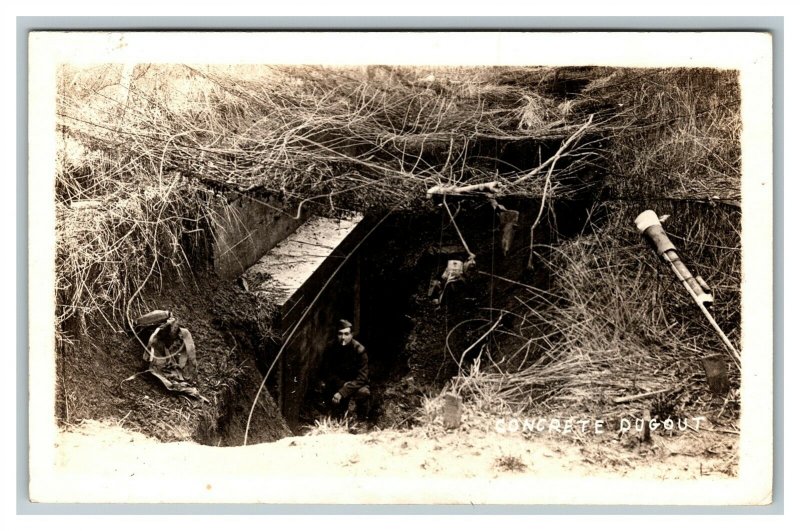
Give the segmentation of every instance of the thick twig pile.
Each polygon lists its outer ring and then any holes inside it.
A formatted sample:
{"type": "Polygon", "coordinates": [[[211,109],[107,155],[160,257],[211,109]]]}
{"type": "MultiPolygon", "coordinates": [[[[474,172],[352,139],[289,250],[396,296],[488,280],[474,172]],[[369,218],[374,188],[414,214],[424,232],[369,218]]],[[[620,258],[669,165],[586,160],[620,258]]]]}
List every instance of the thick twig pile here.
{"type": "MultiPolygon", "coordinates": [[[[546,140],[559,142],[584,127],[585,116],[564,116],[555,103],[523,87],[497,87],[483,80],[454,76],[440,82],[414,79],[414,70],[390,69],[391,79],[370,79],[358,70],[311,68],[264,69],[258,77],[245,78],[213,69],[184,66],[184,74],[192,80],[194,91],[179,105],[147,87],[148,76],[125,87],[127,118],[117,128],[86,114],[78,102],[65,101],[60,116],[70,134],[84,135],[102,141],[114,137],[125,142],[124,157],[131,166],[152,172],[163,162],[164,168],[207,181],[231,184],[240,189],[262,188],[283,193],[293,202],[323,198],[339,203],[337,196],[343,194],[363,210],[368,206],[393,207],[419,199],[419,191],[441,182],[474,182],[490,178],[515,185],[508,193],[541,194],[547,164],[532,172],[498,167],[497,153],[474,154],[480,142],[546,140]]],[[[568,152],[574,159],[557,167],[558,172],[574,173],[587,157],[574,144],[568,152]]]]}
{"type": "MultiPolygon", "coordinates": [[[[574,404],[618,407],[609,398],[662,389],[684,389],[686,399],[708,398],[699,358],[725,349],[671,274],[648,249],[631,222],[645,208],[672,216],[664,225],[695,272],[707,280],[716,297],[712,312],[738,347],[740,331],[741,245],[739,113],[738,86],[734,72],[670,70],[666,71],[614,71],[591,82],[584,90],[581,105],[611,99],[619,102],[614,118],[595,108],[598,119],[604,121],[604,134],[589,145],[602,146],[609,176],[605,179],[605,202],[595,218],[599,224],[575,240],[534,248],[534,266],[549,271],[549,287],[545,290],[520,285],[528,294],[518,296],[515,306],[496,311],[514,311],[516,329],[501,328],[494,333],[506,337],[482,350],[477,365],[465,366],[453,385],[482,404],[500,400],[516,410],[574,404]],[[686,387],[689,381],[702,391],[693,395],[686,387]]],[[[730,367],[734,390],[738,385],[736,368],[730,367]]]]}
{"type": "MultiPolygon", "coordinates": [[[[581,184],[563,185],[561,177],[575,175],[594,155],[582,150],[580,140],[592,131],[585,115],[566,116],[556,103],[526,86],[492,83],[507,71],[446,70],[424,77],[420,69],[245,68],[140,65],[133,69],[106,65],[87,70],[63,69],[59,101],[58,209],[60,320],[97,312],[111,322],[118,318],[126,296],[137,290],[156,255],[158,267],[178,269],[193,262],[183,244],[187,234],[208,242],[213,236],[213,213],[226,203],[211,190],[268,191],[283,197],[298,217],[304,207],[336,216],[344,210],[374,211],[419,206],[425,199],[424,191],[434,185],[496,181],[499,194],[559,197],[575,192],[581,184]],[[556,156],[541,158],[535,169],[519,169],[502,163],[498,142],[555,142],[556,156]],[[175,175],[179,183],[165,196],[166,184],[175,175]],[[164,219],[154,216],[167,203],[164,219]]],[[[525,74],[544,76],[547,72],[531,70],[525,74]]]]}

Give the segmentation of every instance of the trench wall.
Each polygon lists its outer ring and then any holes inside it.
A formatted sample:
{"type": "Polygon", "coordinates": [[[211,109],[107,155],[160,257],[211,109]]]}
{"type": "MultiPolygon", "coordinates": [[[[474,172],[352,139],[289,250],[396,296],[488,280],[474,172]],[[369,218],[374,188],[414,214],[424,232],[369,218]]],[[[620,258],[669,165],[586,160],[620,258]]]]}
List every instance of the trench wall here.
{"type": "MultiPolygon", "coordinates": [[[[353,255],[327,286],[298,328],[276,366],[271,386],[284,417],[291,429],[297,426],[300,409],[310,386],[314,384],[322,354],[328,343],[334,339],[336,321],[343,318],[353,321],[358,335],[360,299],[358,257],[353,255]]],[[[308,219],[307,214],[298,219],[287,213],[287,207],[275,198],[240,196],[218,211],[215,218],[216,238],[213,247],[213,262],[216,273],[223,279],[234,279],[243,273],[274,247],[293,233],[308,219]]],[[[277,335],[274,342],[257,356],[257,364],[262,372],[266,370],[300,318],[347,255],[360,241],[366,232],[366,225],[362,221],[323,262],[310,277],[275,313],[271,326],[277,335]]]]}
{"type": "Polygon", "coordinates": [[[217,210],[214,221],[215,227],[215,240],[213,246],[213,264],[216,272],[222,279],[232,279],[242,274],[246,269],[254,264],[267,252],[297,229],[308,218],[304,214],[297,220],[289,213],[286,206],[276,198],[268,196],[254,197],[240,195],[231,199],[227,205],[217,210]]]}

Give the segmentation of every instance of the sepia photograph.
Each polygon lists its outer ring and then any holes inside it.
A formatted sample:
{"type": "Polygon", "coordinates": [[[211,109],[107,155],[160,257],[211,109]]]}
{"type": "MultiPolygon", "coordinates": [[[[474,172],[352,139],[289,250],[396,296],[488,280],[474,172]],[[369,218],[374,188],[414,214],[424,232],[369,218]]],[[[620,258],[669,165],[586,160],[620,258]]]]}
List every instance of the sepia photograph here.
{"type": "Polygon", "coordinates": [[[772,496],[772,50],[768,33],[216,34],[33,32],[30,37],[30,404],[30,500],[47,503],[234,503],[768,505],[772,496]]]}

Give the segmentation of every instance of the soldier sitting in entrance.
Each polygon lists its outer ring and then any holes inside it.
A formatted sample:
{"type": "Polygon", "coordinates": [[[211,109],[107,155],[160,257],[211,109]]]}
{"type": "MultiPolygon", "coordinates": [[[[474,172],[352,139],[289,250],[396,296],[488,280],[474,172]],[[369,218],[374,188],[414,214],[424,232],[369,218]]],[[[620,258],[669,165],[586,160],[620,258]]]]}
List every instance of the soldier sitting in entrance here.
{"type": "Polygon", "coordinates": [[[323,355],[320,376],[320,385],[324,399],[329,404],[332,415],[341,419],[347,412],[351,398],[355,398],[356,414],[358,419],[365,420],[369,417],[370,399],[368,357],[365,347],[353,338],[353,324],[346,320],[339,320],[337,330],[337,339],[327,347],[323,355]]]}

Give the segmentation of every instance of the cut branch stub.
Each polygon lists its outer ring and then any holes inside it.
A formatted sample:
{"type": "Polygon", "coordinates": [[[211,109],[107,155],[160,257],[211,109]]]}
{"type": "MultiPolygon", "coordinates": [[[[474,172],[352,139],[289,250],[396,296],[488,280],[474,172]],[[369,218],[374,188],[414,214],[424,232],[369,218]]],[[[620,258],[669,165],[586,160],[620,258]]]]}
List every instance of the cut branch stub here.
{"type": "Polygon", "coordinates": [[[455,185],[436,185],[428,189],[426,193],[427,197],[430,198],[434,195],[465,195],[478,192],[481,193],[493,194],[497,193],[500,185],[500,183],[496,181],[489,182],[476,184],[459,186],[455,185]]]}
{"type": "Polygon", "coordinates": [[[515,228],[518,224],[519,216],[519,211],[513,210],[505,210],[500,212],[501,236],[501,246],[504,257],[506,256],[510,250],[515,228]]]}

